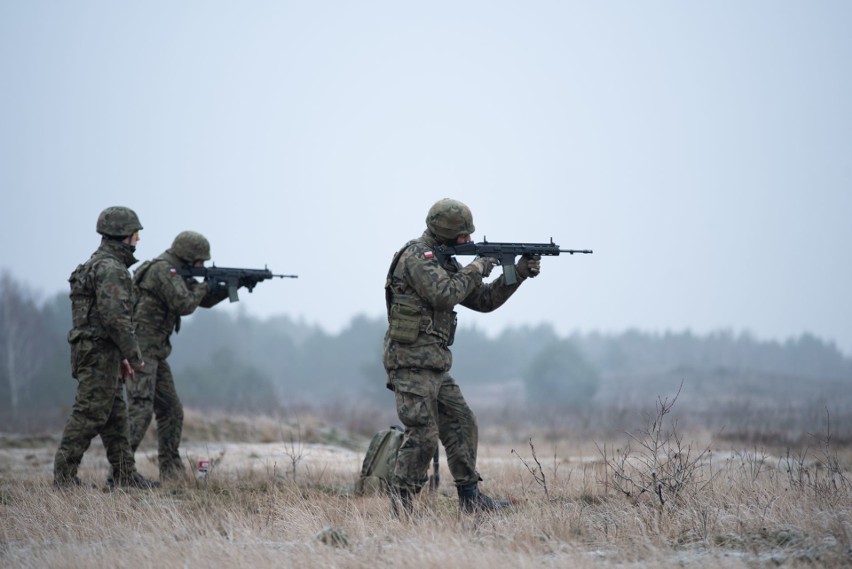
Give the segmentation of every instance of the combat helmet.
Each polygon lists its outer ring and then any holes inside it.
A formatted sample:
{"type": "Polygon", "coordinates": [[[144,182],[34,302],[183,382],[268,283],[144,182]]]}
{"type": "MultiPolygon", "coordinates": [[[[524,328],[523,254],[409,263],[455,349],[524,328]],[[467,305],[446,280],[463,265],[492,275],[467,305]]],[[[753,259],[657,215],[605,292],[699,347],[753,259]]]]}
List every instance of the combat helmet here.
{"type": "Polygon", "coordinates": [[[451,241],[464,234],[472,234],[475,230],[471,210],[463,202],[448,198],[444,198],[435,203],[430,209],[427,215],[426,222],[427,227],[432,234],[445,241],[451,241]]]}
{"type": "Polygon", "coordinates": [[[96,227],[96,232],[104,236],[115,237],[127,237],[132,235],[143,228],[136,213],[130,208],[118,206],[114,206],[104,209],[99,215],[96,227]]]}
{"type": "Polygon", "coordinates": [[[171,247],[171,252],[182,260],[191,263],[198,261],[206,261],[211,258],[209,241],[200,233],[193,231],[183,231],[176,236],[171,247]]]}

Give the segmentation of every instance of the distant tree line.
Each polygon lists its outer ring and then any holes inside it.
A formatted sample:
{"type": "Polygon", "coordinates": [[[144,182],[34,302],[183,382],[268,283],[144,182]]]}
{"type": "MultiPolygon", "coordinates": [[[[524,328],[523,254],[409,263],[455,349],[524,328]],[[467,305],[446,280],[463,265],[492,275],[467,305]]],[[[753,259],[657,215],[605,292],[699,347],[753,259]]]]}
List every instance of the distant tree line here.
{"type": "MultiPolygon", "coordinates": [[[[852,392],[852,362],[831,343],[806,334],[783,342],[761,341],[749,335],[723,331],[701,336],[687,332],[662,334],[631,330],[618,334],[586,334],[558,335],[550,325],[511,328],[493,337],[476,328],[462,327],[455,336],[453,374],[470,397],[487,387],[505,386],[505,404],[568,409],[593,406],[626,405],[674,392],[682,381],[691,384],[686,392],[697,401],[721,401],[749,395],[752,401],[783,397],[837,397],[840,392],[852,392]]],[[[170,359],[180,395],[188,408],[273,412],[283,405],[357,402],[393,406],[392,393],[386,389],[382,358],[382,341],[386,326],[384,318],[354,317],[345,329],[333,335],[318,327],[283,316],[261,319],[241,314],[234,315],[214,310],[200,310],[185,320],[179,334],[172,335],[174,350],[170,359]]],[[[0,426],[55,422],[73,403],[76,382],[70,377],[67,333],[70,328],[70,301],[64,293],[39,303],[29,288],[2,272],[0,286],[0,426]]]]}

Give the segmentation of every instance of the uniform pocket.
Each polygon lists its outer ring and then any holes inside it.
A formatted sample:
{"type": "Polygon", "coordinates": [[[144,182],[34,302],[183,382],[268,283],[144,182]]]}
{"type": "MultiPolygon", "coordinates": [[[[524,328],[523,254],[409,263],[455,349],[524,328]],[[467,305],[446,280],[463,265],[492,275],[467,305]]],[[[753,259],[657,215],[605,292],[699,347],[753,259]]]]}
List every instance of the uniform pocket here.
{"type": "Polygon", "coordinates": [[[421,427],[429,424],[431,420],[431,416],[427,402],[425,397],[413,393],[401,391],[396,391],[396,402],[398,415],[400,420],[406,428],[410,428],[421,427]]]}
{"type": "Polygon", "coordinates": [[[389,337],[393,340],[403,344],[410,344],[414,342],[419,335],[422,316],[419,308],[409,306],[401,304],[391,304],[389,320],[389,337]]]}
{"type": "Polygon", "coordinates": [[[70,354],[71,374],[74,379],[79,379],[78,374],[81,369],[86,365],[85,363],[86,357],[90,354],[94,344],[91,341],[77,338],[75,341],[70,344],[70,354]]]}
{"type": "Polygon", "coordinates": [[[71,374],[74,379],[78,379],[77,373],[79,364],[78,361],[78,351],[77,344],[70,344],[70,354],[71,374]]]}

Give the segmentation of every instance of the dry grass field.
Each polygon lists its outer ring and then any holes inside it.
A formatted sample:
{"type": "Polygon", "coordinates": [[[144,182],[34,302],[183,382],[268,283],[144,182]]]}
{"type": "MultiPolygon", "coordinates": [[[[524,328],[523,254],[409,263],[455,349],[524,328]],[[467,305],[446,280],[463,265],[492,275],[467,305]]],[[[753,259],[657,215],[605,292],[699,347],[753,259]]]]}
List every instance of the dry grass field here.
{"type": "MultiPolygon", "coordinates": [[[[681,433],[668,428],[664,412],[634,432],[606,440],[578,440],[569,436],[546,442],[520,436],[515,444],[483,441],[479,450],[484,492],[511,500],[514,508],[498,515],[458,516],[456,496],[444,462],[441,466],[442,483],[437,492],[420,495],[413,520],[400,521],[392,517],[386,496],[358,497],[352,493],[367,440],[325,427],[320,417],[285,426],[270,418],[216,420],[189,413],[185,449],[188,462],[207,457],[215,462],[207,480],[192,479],[152,491],[54,490],[51,484],[52,457],[58,441],[53,437],[28,438],[5,435],[0,440],[0,566],[28,568],[203,567],[380,567],[493,569],[507,567],[847,567],[852,565],[852,448],[836,448],[828,435],[808,447],[792,449],[737,448],[727,440],[721,449],[708,433],[681,433]]],[[[107,465],[98,438],[84,459],[81,477],[102,487],[107,465]]],[[[156,453],[150,437],[137,457],[141,472],[156,477],[156,453]]]]}

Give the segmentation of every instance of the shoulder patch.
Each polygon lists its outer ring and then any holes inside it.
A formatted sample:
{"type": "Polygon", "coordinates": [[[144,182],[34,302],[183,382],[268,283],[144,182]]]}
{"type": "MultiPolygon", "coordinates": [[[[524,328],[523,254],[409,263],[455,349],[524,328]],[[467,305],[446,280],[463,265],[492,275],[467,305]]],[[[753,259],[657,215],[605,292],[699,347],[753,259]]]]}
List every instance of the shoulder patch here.
{"type": "Polygon", "coordinates": [[[428,259],[432,259],[434,257],[434,253],[432,250],[428,250],[423,253],[424,258],[428,259]]]}
{"type": "Polygon", "coordinates": [[[169,272],[170,275],[173,276],[177,275],[177,269],[173,267],[170,267],[169,272]]]}

